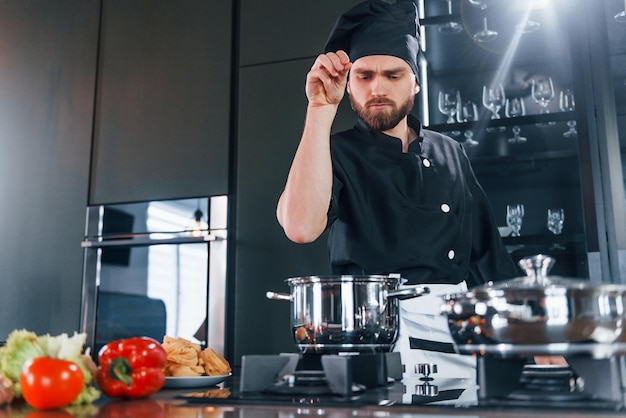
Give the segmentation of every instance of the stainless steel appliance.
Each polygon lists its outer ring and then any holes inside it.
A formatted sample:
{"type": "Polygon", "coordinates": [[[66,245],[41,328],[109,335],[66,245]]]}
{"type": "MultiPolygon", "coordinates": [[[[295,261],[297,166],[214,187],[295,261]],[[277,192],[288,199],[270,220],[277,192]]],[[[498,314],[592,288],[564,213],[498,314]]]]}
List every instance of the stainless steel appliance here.
{"type": "Polygon", "coordinates": [[[626,315],[626,286],[613,284],[594,284],[589,281],[547,275],[555,260],[551,257],[540,254],[520,260],[520,266],[526,270],[527,276],[475,288],[467,292],[445,296],[441,311],[446,316],[456,352],[478,356],[478,370],[479,400],[484,404],[510,403],[515,404],[549,404],[560,402],[581,406],[596,405],[621,409],[626,406],[626,370],[624,360],[626,353],[625,331],[626,315]],[[527,364],[528,359],[536,356],[563,356],[567,361],[567,366],[527,364]]]}
{"type": "Polygon", "coordinates": [[[399,300],[417,297],[429,293],[429,288],[421,286],[399,289],[403,281],[400,277],[368,275],[360,276],[343,275],[341,276],[308,276],[289,278],[287,282],[292,290],[290,294],[267,292],[267,297],[273,299],[291,301],[291,325],[294,341],[299,350],[304,353],[373,352],[383,352],[391,350],[398,336],[399,320],[399,300]]]}
{"type": "Polygon", "coordinates": [[[182,337],[205,346],[209,345],[222,355],[224,348],[225,289],[227,238],[227,195],[201,198],[95,206],[87,208],[85,239],[81,244],[84,249],[84,265],[81,322],[81,331],[87,333],[94,357],[102,346],[111,340],[143,335],[162,341],[164,336],[182,337]]]}
{"type": "MultiPolygon", "coordinates": [[[[369,350],[351,350],[341,344],[325,345],[326,334],[320,333],[296,354],[243,356],[239,381],[231,383],[225,403],[303,403],[320,405],[448,405],[468,407],[516,407],[590,410],[623,410],[626,406],[626,344],[621,341],[624,314],[623,305],[624,288],[616,285],[592,285],[586,282],[546,276],[552,261],[544,255],[521,261],[528,264],[529,276],[463,293],[442,298],[443,313],[448,316],[455,351],[477,357],[476,379],[452,378],[442,369],[443,379],[438,376],[438,364],[420,363],[403,379],[403,366],[398,353],[369,350]],[[543,365],[534,363],[535,356],[562,355],[567,361],[567,365],[543,365]],[[585,333],[592,324],[605,338],[593,338],[598,332],[585,333]],[[514,326],[515,331],[509,336],[506,325],[514,326]]],[[[292,326],[297,345],[302,339],[297,336],[301,318],[314,317],[335,318],[335,315],[313,315],[317,312],[344,311],[327,296],[337,294],[332,287],[346,284],[352,295],[352,277],[343,282],[337,278],[330,280],[331,288],[312,293],[302,286],[318,283],[310,278],[291,279],[292,295],[281,295],[294,305],[292,326]]],[[[195,402],[218,403],[222,400],[206,399],[198,393],[185,398],[195,402]]],[[[348,309],[353,329],[360,330],[353,319],[362,317],[359,310],[348,309]]],[[[329,334],[341,342],[347,335],[329,334]]],[[[331,325],[333,321],[320,319],[320,324],[331,325]]]]}
{"type": "Polygon", "coordinates": [[[579,349],[586,352],[592,347],[602,357],[605,350],[612,352],[619,346],[626,349],[626,286],[614,284],[597,284],[584,280],[547,275],[555,259],[540,254],[520,260],[520,265],[526,269],[527,276],[477,287],[467,292],[447,295],[441,309],[442,313],[447,316],[449,328],[458,351],[470,353],[485,351],[502,351],[502,347],[509,345],[519,351],[531,345],[533,354],[545,348],[549,355],[567,345],[568,354],[579,349]]]}

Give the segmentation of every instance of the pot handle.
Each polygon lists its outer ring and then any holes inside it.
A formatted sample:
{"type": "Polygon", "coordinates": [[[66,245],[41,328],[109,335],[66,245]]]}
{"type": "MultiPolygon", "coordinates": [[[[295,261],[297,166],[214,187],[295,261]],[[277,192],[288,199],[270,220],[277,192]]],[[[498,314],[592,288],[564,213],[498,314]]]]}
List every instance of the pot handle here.
{"type": "Polygon", "coordinates": [[[430,289],[428,287],[420,286],[416,286],[414,287],[410,287],[402,289],[390,291],[387,294],[387,298],[396,298],[402,300],[413,298],[425,295],[430,293],[430,289]]]}
{"type": "Polygon", "coordinates": [[[276,300],[287,301],[291,301],[293,297],[289,294],[278,293],[270,291],[269,290],[266,294],[267,299],[276,300]]]}

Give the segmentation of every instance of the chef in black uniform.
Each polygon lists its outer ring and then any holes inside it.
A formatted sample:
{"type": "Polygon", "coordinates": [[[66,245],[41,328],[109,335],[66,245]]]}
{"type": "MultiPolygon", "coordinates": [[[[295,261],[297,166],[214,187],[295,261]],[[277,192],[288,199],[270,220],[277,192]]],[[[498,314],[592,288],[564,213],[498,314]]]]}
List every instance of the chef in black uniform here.
{"type": "Polygon", "coordinates": [[[415,5],[411,0],[392,4],[379,0],[370,0],[353,7],[338,20],[325,47],[325,53],[318,56],[305,79],[308,104],[304,130],[277,208],[277,217],[288,238],[297,243],[313,242],[328,228],[330,263],[334,274],[368,275],[373,274],[397,274],[406,279],[408,285],[425,284],[431,288],[431,295],[401,302],[400,336],[396,346],[406,367],[406,377],[416,377],[415,364],[435,363],[444,375],[473,377],[474,358],[451,353],[451,340],[444,318],[439,315],[442,294],[457,292],[485,282],[515,277],[521,275],[503,245],[486,196],[476,179],[462,146],[451,138],[425,129],[410,113],[420,87],[418,77],[419,28],[415,5]],[[355,128],[331,135],[332,124],[345,90],[358,117],[355,128]]]}

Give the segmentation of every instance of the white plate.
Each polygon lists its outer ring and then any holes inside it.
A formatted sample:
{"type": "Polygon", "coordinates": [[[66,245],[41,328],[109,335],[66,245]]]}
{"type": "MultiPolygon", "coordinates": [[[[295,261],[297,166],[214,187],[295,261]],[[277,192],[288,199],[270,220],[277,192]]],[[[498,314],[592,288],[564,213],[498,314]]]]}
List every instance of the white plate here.
{"type": "Polygon", "coordinates": [[[229,375],[209,376],[183,377],[166,377],[165,382],[163,388],[183,388],[204,387],[216,385],[224,381],[233,374],[227,374],[229,375]]]}

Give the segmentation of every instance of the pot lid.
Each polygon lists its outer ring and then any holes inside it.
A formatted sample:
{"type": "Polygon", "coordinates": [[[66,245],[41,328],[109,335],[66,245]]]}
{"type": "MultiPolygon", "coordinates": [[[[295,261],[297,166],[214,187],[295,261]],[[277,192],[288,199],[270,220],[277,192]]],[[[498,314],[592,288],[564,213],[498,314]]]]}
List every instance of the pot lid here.
{"type": "Polygon", "coordinates": [[[538,254],[530,257],[521,259],[518,263],[526,273],[526,277],[520,277],[509,280],[494,283],[490,282],[485,285],[477,287],[476,290],[483,291],[488,291],[506,289],[516,289],[520,290],[527,289],[555,288],[562,289],[596,289],[600,287],[604,290],[611,290],[622,291],[626,290],[625,286],[614,284],[594,284],[587,280],[547,275],[555,262],[554,258],[543,254],[538,254]]]}
{"type": "Polygon", "coordinates": [[[579,289],[596,287],[592,283],[587,280],[559,277],[561,276],[543,276],[540,282],[533,277],[527,277],[521,277],[499,282],[491,283],[479,287],[476,289],[487,290],[512,289],[531,289],[552,288],[556,287],[561,288],[574,288],[579,289]]]}

